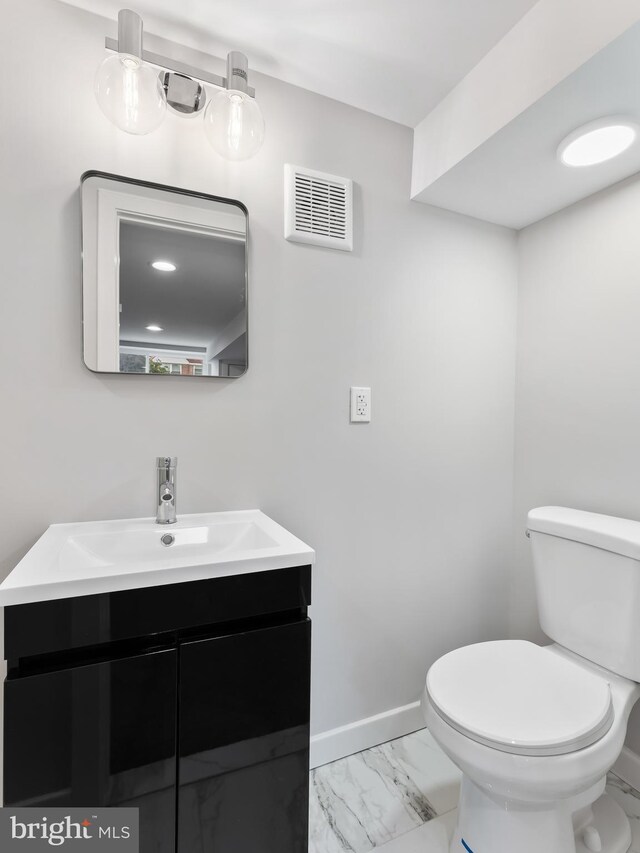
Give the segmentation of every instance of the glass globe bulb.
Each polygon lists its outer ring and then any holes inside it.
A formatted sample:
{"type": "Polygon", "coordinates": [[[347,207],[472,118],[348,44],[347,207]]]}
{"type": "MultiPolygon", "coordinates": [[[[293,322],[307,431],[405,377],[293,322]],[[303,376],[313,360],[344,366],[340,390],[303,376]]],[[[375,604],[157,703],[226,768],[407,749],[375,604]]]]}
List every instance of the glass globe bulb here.
{"type": "Polygon", "coordinates": [[[210,143],[219,154],[227,159],[236,161],[248,159],[258,152],[264,140],[265,126],[261,110],[255,99],[238,90],[221,90],[209,102],[204,115],[205,132],[210,143]]]}
{"type": "Polygon", "coordinates": [[[120,129],[132,134],[146,134],[156,129],[163,121],[166,111],[166,96],[156,71],[137,57],[126,54],[116,54],[105,59],[98,68],[95,83],[95,92],[98,103],[105,116],[120,129]]]}

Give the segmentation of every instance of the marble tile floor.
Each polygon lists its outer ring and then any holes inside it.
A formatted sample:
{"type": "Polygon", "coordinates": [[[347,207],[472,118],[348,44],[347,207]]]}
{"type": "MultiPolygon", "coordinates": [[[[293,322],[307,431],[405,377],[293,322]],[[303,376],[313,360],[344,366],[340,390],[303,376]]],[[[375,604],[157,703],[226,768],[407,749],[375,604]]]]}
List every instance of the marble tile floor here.
{"type": "MultiPolygon", "coordinates": [[[[375,849],[377,853],[448,853],[448,839],[455,823],[460,772],[442,752],[426,729],[421,730],[311,771],[310,801],[310,838],[309,853],[368,853],[375,849]]],[[[640,853],[640,794],[614,775],[610,773],[608,791],[624,809],[632,823],[633,841],[630,853],[640,853]]]]}

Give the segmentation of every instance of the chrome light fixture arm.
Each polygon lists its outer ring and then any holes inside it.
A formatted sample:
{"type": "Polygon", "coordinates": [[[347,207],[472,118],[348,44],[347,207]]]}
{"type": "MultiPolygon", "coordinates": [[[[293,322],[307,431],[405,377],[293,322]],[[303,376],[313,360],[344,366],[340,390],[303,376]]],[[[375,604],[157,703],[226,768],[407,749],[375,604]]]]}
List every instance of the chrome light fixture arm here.
{"type": "MultiPolygon", "coordinates": [[[[231,89],[240,88],[237,84],[240,78],[236,73],[229,77],[224,77],[191,65],[142,48],[138,54],[124,48],[131,42],[127,37],[123,43],[120,35],[118,39],[105,37],[105,46],[108,50],[118,53],[127,53],[138,56],[146,63],[195,79],[221,89],[231,89]],[[232,85],[227,84],[231,78],[232,85]]],[[[244,84],[245,88],[240,90],[245,92],[251,97],[255,97],[255,89],[246,84],[246,69],[247,57],[237,51],[233,51],[228,55],[227,62],[228,73],[233,58],[237,66],[237,57],[243,57],[245,72],[244,84]]],[[[121,14],[130,10],[122,10],[121,14]]]]}

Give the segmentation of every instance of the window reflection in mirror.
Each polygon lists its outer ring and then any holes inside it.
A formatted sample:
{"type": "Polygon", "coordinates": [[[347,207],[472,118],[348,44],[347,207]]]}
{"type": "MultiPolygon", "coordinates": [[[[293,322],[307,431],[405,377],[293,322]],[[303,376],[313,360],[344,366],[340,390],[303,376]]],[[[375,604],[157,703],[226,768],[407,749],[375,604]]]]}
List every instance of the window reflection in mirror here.
{"type": "Polygon", "coordinates": [[[198,377],[234,377],[243,374],[247,366],[246,210],[236,202],[91,173],[82,180],[83,232],[84,355],[87,366],[96,371],[198,377]]]}

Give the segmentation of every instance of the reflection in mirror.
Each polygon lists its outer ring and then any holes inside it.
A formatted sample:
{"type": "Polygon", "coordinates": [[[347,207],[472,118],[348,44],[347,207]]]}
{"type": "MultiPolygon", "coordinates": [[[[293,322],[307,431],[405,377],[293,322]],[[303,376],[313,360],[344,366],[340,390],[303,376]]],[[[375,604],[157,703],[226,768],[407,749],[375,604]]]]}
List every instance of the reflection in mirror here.
{"type": "Polygon", "coordinates": [[[247,368],[247,340],[246,211],[239,203],[90,172],[83,180],[83,283],[84,361],[93,371],[191,376],[240,376],[247,368]]]}

